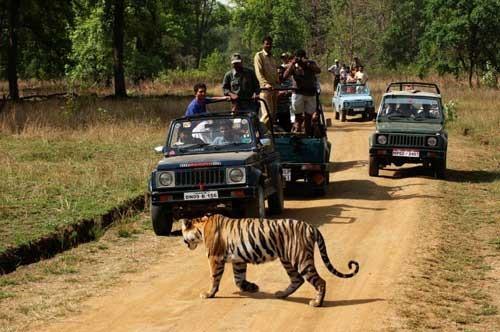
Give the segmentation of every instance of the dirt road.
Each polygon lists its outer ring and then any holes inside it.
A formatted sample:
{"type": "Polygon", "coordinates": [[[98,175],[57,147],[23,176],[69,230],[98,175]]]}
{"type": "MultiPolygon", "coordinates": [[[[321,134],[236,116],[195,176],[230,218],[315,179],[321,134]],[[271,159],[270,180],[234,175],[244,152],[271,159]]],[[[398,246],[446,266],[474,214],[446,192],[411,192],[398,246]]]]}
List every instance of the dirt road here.
{"type": "Polygon", "coordinates": [[[414,250],[419,219],[419,207],[432,197],[433,180],[416,176],[414,169],[408,178],[405,173],[383,170],[380,178],[369,178],[367,168],[368,137],[373,128],[373,123],[349,122],[340,124],[336,120],[328,134],[333,143],[331,183],[327,196],[320,199],[287,200],[283,217],[300,218],[319,227],[325,239],[331,261],[340,271],[347,272],[347,262],[352,259],[360,262],[360,272],[355,278],[343,280],[330,275],[316,253],[318,271],[328,284],[324,308],[312,308],[306,303],[315,295],[313,287],[306,283],[288,300],[273,299],[272,293],[285,288],[289,281],[284,269],[276,262],[265,265],[249,267],[248,279],[260,286],[261,292],[254,295],[240,294],[233,282],[231,266],[227,266],[217,298],[208,300],[200,300],[199,293],[207,289],[209,283],[208,266],[203,248],[191,252],[182,245],[181,239],[172,246],[173,255],[161,259],[159,263],[142,272],[134,282],[121,285],[104,297],[89,299],[83,313],[45,327],[46,331],[293,331],[378,331],[398,323],[392,301],[397,295],[398,280],[404,276],[408,259],[414,250]]]}

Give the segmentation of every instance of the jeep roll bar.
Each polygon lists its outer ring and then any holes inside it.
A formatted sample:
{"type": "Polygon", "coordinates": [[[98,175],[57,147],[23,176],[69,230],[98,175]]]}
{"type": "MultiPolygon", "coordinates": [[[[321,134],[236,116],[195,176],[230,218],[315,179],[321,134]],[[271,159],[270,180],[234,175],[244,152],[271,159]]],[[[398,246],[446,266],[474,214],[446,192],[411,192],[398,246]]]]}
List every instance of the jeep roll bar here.
{"type": "Polygon", "coordinates": [[[402,81],[400,82],[392,82],[388,85],[386,89],[386,93],[391,92],[389,91],[394,91],[396,90],[392,88],[395,87],[399,87],[399,89],[395,91],[404,91],[403,87],[406,86],[412,86],[413,89],[416,86],[431,88],[435,89],[437,94],[440,94],[440,90],[436,83],[416,82],[410,82],[402,81]]]}

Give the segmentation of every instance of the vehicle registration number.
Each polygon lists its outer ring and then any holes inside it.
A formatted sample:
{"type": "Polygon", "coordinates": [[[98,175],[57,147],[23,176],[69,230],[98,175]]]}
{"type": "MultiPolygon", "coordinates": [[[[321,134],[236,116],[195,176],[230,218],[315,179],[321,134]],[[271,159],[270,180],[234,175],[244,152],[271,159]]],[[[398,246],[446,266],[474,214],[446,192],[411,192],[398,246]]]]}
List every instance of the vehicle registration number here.
{"type": "Polygon", "coordinates": [[[218,191],[207,191],[205,192],[188,192],[184,193],[184,200],[193,200],[212,199],[217,199],[218,197],[218,191]]]}
{"type": "Polygon", "coordinates": [[[353,108],[353,111],[356,112],[361,112],[365,110],[364,108],[353,108]]]}
{"type": "Polygon", "coordinates": [[[285,168],[281,171],[283,171],[283,176],[285,180],[286,181],[290,182],[291,180],[291,169],[285,168]]]}
{"type": "Polygon", "coordinates": [[[419,156],[419,150],[403,149],[395,149],[391,152],[393,156],[404,157],[418,158],[419,156]]]}

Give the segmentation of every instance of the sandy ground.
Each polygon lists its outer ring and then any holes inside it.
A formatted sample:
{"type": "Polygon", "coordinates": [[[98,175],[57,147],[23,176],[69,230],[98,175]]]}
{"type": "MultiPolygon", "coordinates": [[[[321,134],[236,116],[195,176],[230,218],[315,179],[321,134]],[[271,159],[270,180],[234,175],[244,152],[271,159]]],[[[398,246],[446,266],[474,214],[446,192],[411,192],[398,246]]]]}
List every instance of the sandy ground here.
{"type": "Polygon", "coordinates": [[[181,239],[171,248],[173,255],[162,259],[131,282],[120,284],[103,297],[95,297],[88,300],[82,313],[51,324],[37,331],[261,331],[380,331],[395,326],[396,315],[393,301],[397,295],[398,281],[404,275],[414,248],[419,219],[419,207],[432,197],[433,179],[414,176],[406,177],[399,172],[383,170],[380,178],[369,178],[367,169],[368,137],[373,130],[373,124],[353,121],[342,123],[335,121],[333,127],[329,128],[329,137],[333,144],[332,161],[334,165],[328,194],[322,199],[294,198],[286,201],[283,217],[302,219],[320,228],[325,239],[331,261],[340,271],[348,272],[347,263],[352,258],[360,263],[360,273],[352,279],[339,279],[328,272],[316,253],[318,271],[327,283],[327,292],[323,308],[311,308],[307,303],[315,294],[313,287],[306,283],[287,300],[274,299],[272,293],[287,287],[289,281],[285,271],[278,262],[257,266],[249,266],[248,279],[260,285],[260,292],[255,294],[240,294],[233,282],[231,266],[227,266],[216,299],[200,300],[199,293],[206,290],[209,284],[208,264],[203,247],[191,252],[183,245],[181,239]]]}

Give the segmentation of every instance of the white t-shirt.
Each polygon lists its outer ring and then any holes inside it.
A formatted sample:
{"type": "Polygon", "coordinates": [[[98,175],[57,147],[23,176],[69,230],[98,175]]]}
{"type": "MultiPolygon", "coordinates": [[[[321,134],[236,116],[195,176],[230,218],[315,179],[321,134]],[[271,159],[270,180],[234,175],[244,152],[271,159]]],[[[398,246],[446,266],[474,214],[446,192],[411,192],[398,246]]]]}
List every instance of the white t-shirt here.
{"type": "Polygon", "coordinates": [[[368,75],[367,77],[366,73],[358,71],[355,75],[355,78],[358,83],[365,84],[368,78],[368,75]]]}

